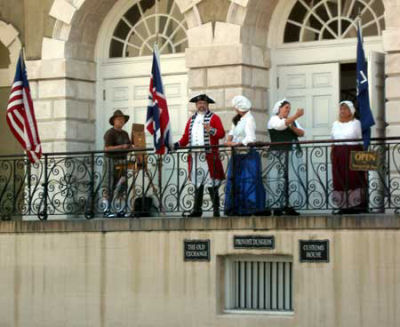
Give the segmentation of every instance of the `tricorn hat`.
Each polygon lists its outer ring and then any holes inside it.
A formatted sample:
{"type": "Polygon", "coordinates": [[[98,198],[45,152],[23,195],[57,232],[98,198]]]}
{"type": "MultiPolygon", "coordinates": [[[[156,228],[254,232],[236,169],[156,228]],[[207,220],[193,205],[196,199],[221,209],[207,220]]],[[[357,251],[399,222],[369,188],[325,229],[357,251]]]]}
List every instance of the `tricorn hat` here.
{"type": "Polygon", "coordinates": [[[205,94],[200,94],[196,96],[192,98],[191,98],[189,102],[194,103],[198,102],[199,101],[205,101],[209,103],[209,104],[213,104],[215,103],[214,99],[211,98],[205,94]]]}
{"type": "Polygon", "coordinates": [[[115,110],[113,114],[109,119],[109,123],[112,125],[114,125],[114,119],[118,117],[124,117],[125,121],[125,123],[129,120],[129,116],[128,115],[124,115],[122,111],[120,110],[116,110],[116,112],[115,110]]]}

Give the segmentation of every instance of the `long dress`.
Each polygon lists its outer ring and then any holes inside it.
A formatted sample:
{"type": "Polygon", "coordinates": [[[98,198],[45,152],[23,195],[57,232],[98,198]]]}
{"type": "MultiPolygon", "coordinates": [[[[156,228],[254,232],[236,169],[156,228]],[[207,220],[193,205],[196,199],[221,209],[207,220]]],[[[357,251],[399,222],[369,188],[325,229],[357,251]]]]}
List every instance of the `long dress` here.
{"type": "MultiPolygon", "coordinates": [[[[279,144],[275,145],[271,145],[268,153],[267,164],[267,207],[275,209],[283,209],[289,207],[300,209],[305,207],[307,203],[305,173],[305,167],[303,159],[303,153],[299,145],[294,144],[282,145],[279,144]]],[[[286,124],[286,119],[281,118],[277,115],[273,115],[268,122],[267,126],[271,139],[271,143],[288,142],[298,142],[298,137],[286,124]]],[[[297,128],[304,130],[298,122],[294,122],[297,128]]]]}
{"type": "MultiPolygon", "coordinates": [[[[357,207],[365,208],[366,204],[366,194],[367,182],[366,173],[362,171],[354,171],[350,169],[351,151],[362,151],[363,149],[362,144],[357,142],[346,142],[335,144],[332,149],[332,165],[333,187],[332,199],[335,206],[342,209],[346,208],[357,207]]],[[[361,124],[359,120],[355,119],[344,123],[337,121],[333,123],[331,135],[333,140],[354,139],[358,139],[362,138],[361,124]]]]}
{"type": "MultiPolygon", "coordinates": [[[[249,215],[265,212],[265,189],[262,181],[261,166],[261,161],[259,153],[253,147],[245,150],[239,150],[235,149],[228,165],[227,182],[225,192],[225,204],[224,211],[226,215],[249,215]]],[[[256,125],[255,120],[251,112],[247,112],[240,120],[235,127],[233,124],[229,135],[233,137],[232,141],[246,145],[257,140],[255,135],[256,125]]]]}

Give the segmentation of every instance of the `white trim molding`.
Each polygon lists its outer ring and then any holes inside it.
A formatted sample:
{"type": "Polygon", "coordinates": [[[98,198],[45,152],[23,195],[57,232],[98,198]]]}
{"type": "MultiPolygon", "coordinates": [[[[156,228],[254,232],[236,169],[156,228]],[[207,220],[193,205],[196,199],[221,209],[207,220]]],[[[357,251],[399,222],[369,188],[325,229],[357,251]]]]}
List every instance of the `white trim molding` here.
{"type": "Polygon", "coordinates": [[[4,21],[0,21],[0,42],[7,48],[9,52],[10,66],[7,68],[0,69],[0,87],[6,87],[11,85],[13,78],[14,70],[11,68],[14,67],[17,61],[22,44],[19,38],[19,33],[13,25],[5,23],[4,21]]]}

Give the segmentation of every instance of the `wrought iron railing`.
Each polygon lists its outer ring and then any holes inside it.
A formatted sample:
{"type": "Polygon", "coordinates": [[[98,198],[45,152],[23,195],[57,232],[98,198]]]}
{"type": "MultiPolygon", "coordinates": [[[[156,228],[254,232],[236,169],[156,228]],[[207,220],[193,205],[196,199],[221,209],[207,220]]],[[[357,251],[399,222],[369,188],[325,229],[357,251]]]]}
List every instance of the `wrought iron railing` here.
{"type": "MultiPolygon", "coordinates": [[[[0,215],[4,218],[15,216],[27,217],[31,216],[46,220],[49,216],[80,217],[102,217],[107,205],[105,199],[108,195],[110,211],[126,216],[179,216],[183,213],[189,213],[193,206],[197,180],[207,176],[209,171],[201,168],[210,149],[195,147],[178,150],[161,156],[154,154],[151,149],[131,151],[124,159],[111,159],[103,152],[51,153],[44,154],[40,162],[31,165],[25,156],[0,156],[0,215]],[[189,157],[193,157],[193,166],[198,169],[197,174],[190,176],[187,165],[189,157]]],[[[274,151],[269,143],[261,143],[246,147],[230,147],[220,146],[218,156],[222,163],[226,173],[231,162],[250,152],[257,153],[261,166],[260,179],[266,192],[265,205],[265,214],[271,209],[277,210],[287,203],[302,213],[310,213],[315,212],[328,214],[339,208],[334,198],[331,159],[332,141],[320,141],[316,142],[300,142],[301,150],[286,151],[274,151]]],[[[366,200],[369,212],[397,212],[400,207],[400,138],[373,139],[369,150],[378,152],[380,159],[379,169],[367,173],[368,180],[366,200]]],[[[220,213],[224,216],[224,205],[227,197],[235,197],[234,192],[226,192],[227,179],[218,188],[220,200],[220,213]]],[[[212,215],[213,206],[209,195],[206,191],[202,204],[204,215],[212,215]]],[[[232,179],[230,183],[235,183],[234,174],[227,174],[232,179]]],[[[117,156],[122,153],[110,153],[117,156]]]]}

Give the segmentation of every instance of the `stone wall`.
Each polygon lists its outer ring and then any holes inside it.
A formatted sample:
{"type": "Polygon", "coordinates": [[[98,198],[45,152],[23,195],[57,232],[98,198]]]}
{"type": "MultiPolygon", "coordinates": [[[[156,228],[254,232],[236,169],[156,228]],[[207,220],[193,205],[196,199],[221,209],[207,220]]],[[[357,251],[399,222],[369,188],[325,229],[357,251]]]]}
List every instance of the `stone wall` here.
{"type": "Polygon", "coordinates": [[[389,125],[386,130],[386,137],[398,136],[400,132],[399,110],[400,106],[400,94],[399,90],[400,80],[400,23],[397,18],[400,11],[400,2],[396,0],[385,0],[385,17],[386,29],[383,33],[383,42],[386,53],[386,67],[385,71],[387,76],[385,85],[386,93],[386,120],[389,125]]]}
{"type": "Polygon", "coordinates": [[[196,219],[157,219],[32,222],[1,222],[0,227],[0,320],[4,326],[34,327],[87,326],[218,326],[294,326],[298,327],[343,326],[363,327],[376,326],[394,327],[400,324],[398,305],[400,298],[400,226],[398,217],[385,216],[351,217],[296,217],[196,219]],[[224,290],[223,261],[226,256],[242,254],[264,256],[285,255],[293,258],[294,313],[229,314],[224,312],[223,296],[224,290]],[[330,261],[326,263],[299,263],[299,240],[328,239],[330,243],[330,261]],[[183,239],[210,239],[212,259],[208,262],[183,262],[183,239]],[[242,250],[233,248],[233,235],[274,235],[276,243],[275,250],[242,250]]]}

